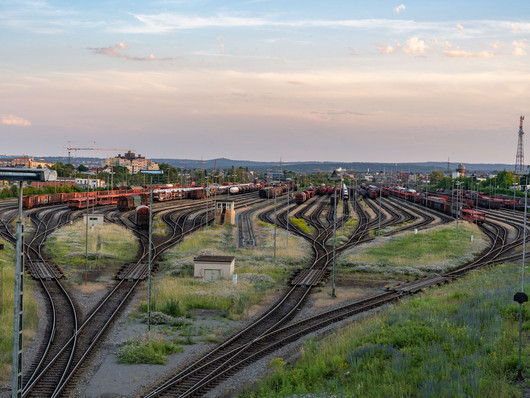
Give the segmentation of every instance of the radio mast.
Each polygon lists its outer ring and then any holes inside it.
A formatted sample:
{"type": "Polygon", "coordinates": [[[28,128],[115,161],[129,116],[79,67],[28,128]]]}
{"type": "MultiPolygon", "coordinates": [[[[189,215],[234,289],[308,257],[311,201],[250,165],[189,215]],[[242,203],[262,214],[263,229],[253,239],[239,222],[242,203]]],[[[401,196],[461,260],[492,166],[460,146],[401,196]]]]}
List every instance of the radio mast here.
{"type": "Polygon", "coordinates": [[[524,157],[523,136],[524,132],[523,130],[523,126],[524,116],[520,116],[520,125],[518,135],[518,141],[516,159],[515,167],[515,171],[516,173],[520,173],[524,172],[524,157]]]}

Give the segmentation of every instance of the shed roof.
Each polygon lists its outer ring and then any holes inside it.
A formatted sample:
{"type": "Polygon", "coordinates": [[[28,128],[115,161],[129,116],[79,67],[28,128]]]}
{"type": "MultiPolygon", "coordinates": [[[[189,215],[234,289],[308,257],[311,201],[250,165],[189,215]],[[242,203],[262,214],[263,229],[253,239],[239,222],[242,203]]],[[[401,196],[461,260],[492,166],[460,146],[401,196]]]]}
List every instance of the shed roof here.
{"type": "Polygon", "coordinates": [[[205,262],[228,262],[228,263],[232,262],[235,258],[234,256],[212,256],[202,255],[194,258],[194,261],[205,262]]]}

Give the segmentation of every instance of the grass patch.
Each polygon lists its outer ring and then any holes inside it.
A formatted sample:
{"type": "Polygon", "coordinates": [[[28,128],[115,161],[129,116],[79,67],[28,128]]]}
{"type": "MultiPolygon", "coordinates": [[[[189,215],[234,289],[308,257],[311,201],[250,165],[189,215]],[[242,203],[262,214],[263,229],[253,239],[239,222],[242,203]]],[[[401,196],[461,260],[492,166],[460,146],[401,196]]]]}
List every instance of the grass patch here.
{"type": "Polygon", "coordinates": [[[240,277],[237,285],[233,285],[232,280],[207,281],[191,278],[173,278],[169,277],[157,282],[153,292],[152,310],[163,312],[175,316],[183,316],[188,310],[197,309],[212,309],[228,311],[232,314],[242,315],[253,305],[259,302],[263,297],[267,288],[271,285],[272,281],[266,279],[260,283],[250,278],[240,277]]]}
{"type": "Polygon", "coordinates": [[[444,225],[420,231],[416,234],[409,232],[386,238],[379,239],[369,244],[357,247],[345,253],[338,262],[339,265],[350,272],[384,273],[390,275],[407,275],[420,276],[438,273],[442,273],[470,260],[487,246],[487,241],[477,227],[473,224],[465,222],[459,226],[459,237],[456,241],[454,227],[444,225]],[[470,241],[473,234],[474,240],[470,241]]]}
{"type": "MultiPolygon", "coordinates": [[[[518,305],[512,301],[520,279],[520,266],[499,266],[493,269],[479,271],[449,286],[429,291],[423,295],[412,297],[339,331],[322,341],[309,340],[303,346],[301,359],[292,367],[280,358],[271,361],[272,375],[260,382],[254,390],[243,392],[242,397],[271,397],[326,393],[340,396],[381,397],[462,397],[466,396],[487,397],[521,397],[521,391],[512,384],[517,372],[518,338],[518,305]]],[[[530,329],[530,307],[524,308],[524,331],[530,329]]],[[[530,370],[528,364],[529,347],[525,347],[523,353],[524,374],[530,370]]]]}
{"type": "Polygon", "coordinates": [[[128,341],[120,346],[117,353],[118,357],[118,363],[123,364],[159,364],[164,365],[167,361],[167,356],[174,353],[183,352],[183,347],[171,341],[167,341],[160,337],[149,340],[145,338],[128,341]]]}
{"type": "MultiPolygon", "coordinates": [[[[5,244],[5,249],[0,251],[0,382],[5,382],[11,379],[12,370],[13,326],[15,266],[14,262],[15,258],[15,249],[11,244],[0,238],[0,243],[5,244]]],[[[25,278],[24,283],[24,330],[23,335],[24,347],[33,340],[38,322],[38,309],[36,300],[33,291],[33,282],[30,278],[25,278]]]]}
{"type": "MultiPolygon", "coordinates": [[[[309,244],[302,238],[290,235],[288,248],[284,230],[277,229],[276,250],[276,263],[274,259],[274,227],[268,224],[262,225],[257,220],[253,225],[259,247],[236,248],[236,228],[225,226],[212,226],[207,230],[202,230],[186,237],[183,242],[165,253],[161,268],[169,277],[156,282],[153,291],[153,302],[155,310],[175,316],[181,316],[194,309],[212,309],[225,311],[229,318],[240,318],[248,314],[250,308],[261,301],[271,289],[285,286],[285,278],[292,272],[306,263],[311,252],[309,244]],[[200,254],[207,255],[232,255],[236,257],[235,272],[238,276],[238,282],[235,286],[231,280],[205,281],[193,278],[193,258],[200,254]]],[[[140,305],[140,311],[146,306],[140,305]]]]}
{"type": "Polygon", "coordinates": [[[152,231],[153,235],[160,236],[164,236],[168,234],[168,227],[166,223],[161,219],[160,215],[155,215],[153,218],[152,231]]]}
{"type": "MultiPolygon", "coordinates": [[[[88,230],[88,270],[99,270],[133,261],[136,257],[138,249],[138,241],[132,232],[115,224],[106,223],[88,230]]],[[[80,280],[85,267],[86,233],[86,226],[81,219],[70,225],[57,230],[45,241],[45,250],[55,262],[61,265],[66,272],[76,280],[80,280]]]]}
{"type": "Polygon", "coordinates": [[[306,220],[300,218],[290,217],[290,219],[291,223],[301,230],[303,232],[309,235],[313,234],[314,230],[315,231],[314,227],[313,227],[308,224],[307,224],[306,220]]]}

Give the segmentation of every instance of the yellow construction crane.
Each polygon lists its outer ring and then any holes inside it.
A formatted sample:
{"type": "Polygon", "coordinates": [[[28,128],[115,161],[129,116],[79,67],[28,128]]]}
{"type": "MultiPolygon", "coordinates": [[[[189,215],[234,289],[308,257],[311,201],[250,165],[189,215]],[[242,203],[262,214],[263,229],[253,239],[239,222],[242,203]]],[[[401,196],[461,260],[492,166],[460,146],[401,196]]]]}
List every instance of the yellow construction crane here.
{"type": "Polygon", "coordinates": [[[71,163],[71,151],[87,151],[91,150],[110,151],[115,151],[113,152],[120,151],[126,151],[135,152],[135,150],[133,149],[125,149],[109,148],[105,148],[85,147],[70,147],[70,146],[66,148],[68,152],[68,163],[71,163]]]}

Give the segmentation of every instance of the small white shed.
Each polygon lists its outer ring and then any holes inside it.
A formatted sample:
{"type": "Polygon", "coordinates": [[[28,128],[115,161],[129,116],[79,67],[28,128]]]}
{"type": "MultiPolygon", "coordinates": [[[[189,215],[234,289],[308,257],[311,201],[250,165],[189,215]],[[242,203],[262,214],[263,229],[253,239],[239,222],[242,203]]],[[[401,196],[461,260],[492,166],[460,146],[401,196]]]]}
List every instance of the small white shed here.
{"type": "Polygon", "coordinates": [[[235,256],[208,256],[202,255],[194,258],[194,277],[201,278],[205,280],[217,280],[223,278],[229,278],[234,273],[235,263],[235,256]]]}

